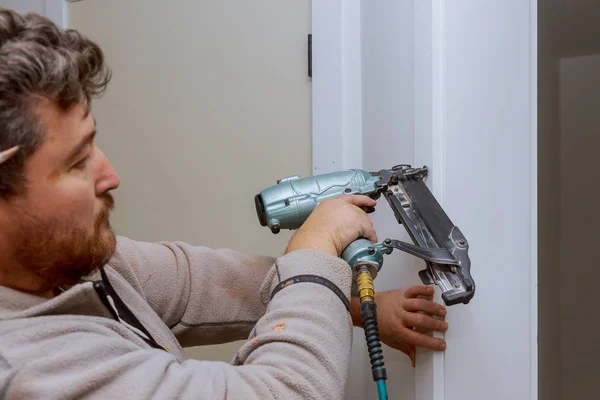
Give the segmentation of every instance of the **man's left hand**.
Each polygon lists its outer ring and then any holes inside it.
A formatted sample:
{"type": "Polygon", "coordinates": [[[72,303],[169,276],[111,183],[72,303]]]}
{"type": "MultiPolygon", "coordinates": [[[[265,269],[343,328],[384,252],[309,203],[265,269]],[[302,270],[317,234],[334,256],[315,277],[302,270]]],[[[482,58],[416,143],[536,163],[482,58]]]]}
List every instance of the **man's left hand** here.
{"type": "MultiPolygon", "coordinates": [[[[448,323],[442,320],[446,314],[446,308],[442,305],[436,303],[431,300],[435,290],[430,286],[412,286],[405,291],[395,290],[381,292],[375,294],[375,300],[377,307],[377,318],[380,338],[383,343],[404,353],[409,356],[414,368],[415,364],[416,346],[441,351],[446,348],[446,342],[440,338],[435,338],[427,334],[432,331],[445,332],[448,328],[448,323]]],[[[362,320],[360,314],[360,307],[358,298],[352,298],[351,314],[354,326],[362,327],[362,320]]]]}

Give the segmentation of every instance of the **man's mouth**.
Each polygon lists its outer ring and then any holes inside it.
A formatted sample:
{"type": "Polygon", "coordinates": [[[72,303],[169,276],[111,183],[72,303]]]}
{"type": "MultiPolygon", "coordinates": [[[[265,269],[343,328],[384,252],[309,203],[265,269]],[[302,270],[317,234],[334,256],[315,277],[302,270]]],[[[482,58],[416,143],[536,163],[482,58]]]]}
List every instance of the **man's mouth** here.
{"type": "Polygon", "coordinates": [[[108,220],[110,216],[110,212],[114,209],[115,201],[114,203],[114,199],[111,194],[107,194],[105,204],[103,210],[102,208],[101,217],[104,220],[108,220]]]}
{"type": "Polygon", "coordinates": [[[99,228],[103,226],[105,227],[109,227],[109,222],[111,210],[112,210],[114,206],[114,202],[111,197],[109,199],[105,204],[105,205],[98,216],[97,223],[97,227],[99,228]]]}

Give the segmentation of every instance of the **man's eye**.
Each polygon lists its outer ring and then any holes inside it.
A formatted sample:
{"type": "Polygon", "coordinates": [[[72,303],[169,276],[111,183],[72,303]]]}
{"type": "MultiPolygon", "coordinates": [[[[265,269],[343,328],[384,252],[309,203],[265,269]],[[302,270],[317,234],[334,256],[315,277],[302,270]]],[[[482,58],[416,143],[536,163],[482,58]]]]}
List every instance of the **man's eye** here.
{"type": "Polygon", "coordinates": [[[85,167],[90,157],[91,156],[87,156],[81,160],[74,165],[73,166],[72,168],[77,169],[81,169],[85,167]]]}

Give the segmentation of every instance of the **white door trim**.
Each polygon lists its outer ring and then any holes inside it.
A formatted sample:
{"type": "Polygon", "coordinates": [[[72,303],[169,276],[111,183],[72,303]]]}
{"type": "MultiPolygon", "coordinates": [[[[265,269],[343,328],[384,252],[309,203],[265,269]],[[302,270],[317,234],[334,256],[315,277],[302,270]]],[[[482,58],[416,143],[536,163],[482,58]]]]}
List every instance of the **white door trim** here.
{"type": "MultiPolygon", "coordinates": [[[[414,1],[415,31],[414,76],[415,116],[415,164],[430,165],[429,187],[440,203],[445,207],[456,224],[471,226],[477,237],[473,238],[481,247],[472,249],[473,273],[478,290],[469,309],[475,312],[474,318],[489,332],[504,332],[508,327],[493,328],[481,314],[479,297],[488,305],[492,295],[518,289],[526,291],[517,295],[523,311],[519,315],[522,332],[514,337],[529,360],[528,375],[519,377],[519,393],[527,392],[531,400],[537,399],[538,356],[537,341],[537,95],[537,0],[526,3],[514,0],[494,4],[500,14],[484,12],[479,3],[460,4],[444,0],[414,1]],[[503,202],[481,191],[490,190],[492,183],[481,180],[484,173],[507,184],[503,173],[505,165],[498,161],[500,153],[508,164],[518,164],[520,174],[514,200],[520,203],[516,209],[518,216],[504,209],[507,220],[490,219],[499,222],[499,234],[508,239],[508,224],[515,224],[527,231],[515,232],[521,243],[509,275],[500,283],[496,270],[498,261],[482,266],[481,252],[495,248],[493,239],[481,235],[485,230],[475,222],[465,220],[465,208],[458,205],[456,175],[449,181],[448,172],[466,164],[465,160],[456,160],[462,146],[471,146],[481,164],[474,166],[481,187],[471,187],[473,195],[489,203],[482,205],[490,210],[503,210],[503,202]],[[508,69],[497,69],[491,54],[486,48],[482,55],[466,54],[464,45],[476,50],[484,49],[486,40],[493,49],[492,39],[500,39],[498,62],[506,62],[508,69]],[[454,83],[457,77],[467,91],[483,98],[484,88],[489,88],[491,97],[480,103],[464,94],[454,83]],[[506,18],[521,33],[525,42],[516,43],[515,30],[502,23],[506,18]],[[504,139],[517,141],[516,152],[509,150],[504,139]],[[498,126],[486,125],[483,115],[490,116],[498,126]],[[478,31],[487,36],[464,36],[467,31],[478,31]],[[494,135],[488,143],[480,140],[483,133],[494,135]],[[501,74],[501,78],[487,75],[493,68],[501,74]],[[528,46],[529,60],[524,59],[525,49],[521,45],[528,46]],[[503,19],[487,21],[481,19],[495,17],[503,19]],[[511,81],[507,90],[501,82],[511,81]],[[489,147],[491,143],[499,144],[500,148],[489,147]],[[529,76],[522,74],[526,65],[529,76]],[[468,12],[464,10],[471,5],[475,7],[468,12]],[[506,110],[517,111],[515,116],[506,110]],[[515,79],[524,86],[516,86],[515,79]],[[482,151],[490,152],[488,158],[482,151]]],[[[313,173],[318,173],[362,166],[362,130],[347,128],[363,125],[357,106],[361,102],[360,51],[350,38],[360,38],[360,17],[347,11],[353,7],[360,13],[360,6],[353,1],[313,1],[313,173]]],[[[421,400],[444,400],[464,382],[449,363],[456,362],[458,355],[455,347],[449,354],[426,351],[419,351],[415,376],[415,398],[421,400]]],[[[473,335],[465,331],[464,338],[454,336],[449,344],[458,346],[464,352],[464,360],[476,360],[491,350],[481,347],[470,347],[464,342],[473,335]]],[[[465,377],[464,381],[483,382],[490,371],[481,371],[482,375],[465,377]]],[[[514,376],[513,370],[499,370],[500,375],[514,376]]],[[[507,313],[507,309],[499,307],[496,312],[507,313]]],[[[498,354],[500,363],[506,363],[505,359],[498,354]]],[[[466,314],[457,308],[457,316],[466,314]]],[[[502,393],[489,393],[492,398],[502,393]]],[[[493,384],[499,385],[499,375],[493,384]]]]}
{"type": "Polygon", "coordinates": [[[45,0],[46,6],[46,16],[54,22],[64,28],[68,28],[68,0],[45,0]]]}
{"type": "Polygon", "coordinates": [[[538,83],[538,0],[529,0],[530,6],[530,35],[529,39],[530,45],[530,109],[529,113],[530,119],[530,199],[530,240],[529,244],[530,252],[530,349],[530,369],[531,389],[530,400],[538,400],[538,123],[538,83]]]}
{"type": "Polygon", "coordinates": [[[362,115],[360,23],[360,12],[361,2],[357,0],[312,0],[312,78],[313,146],[312,150],[314,175],[346,169],[362,167],[362,115]]]}
{"type": "MultiPolygon", "coordinates": [[[[430,190],[442,207],[444,206],[444,146],[445,134],[444,114],[445,108],[444,73],[444,22],[445,0],[414,1],[414,4],[414,120],[414,163],[419,166],[427,165],[430,171],[427,180],[430,190]]],[[[444,400],[444,353],[418,349],[415,372],[415,400],[444,400]]],[[[436,285],[434,300],[443,305],[439,289],[436,285]]],[[[435,337],[443,338],[444,334],[434,333],[435,337]]]]}

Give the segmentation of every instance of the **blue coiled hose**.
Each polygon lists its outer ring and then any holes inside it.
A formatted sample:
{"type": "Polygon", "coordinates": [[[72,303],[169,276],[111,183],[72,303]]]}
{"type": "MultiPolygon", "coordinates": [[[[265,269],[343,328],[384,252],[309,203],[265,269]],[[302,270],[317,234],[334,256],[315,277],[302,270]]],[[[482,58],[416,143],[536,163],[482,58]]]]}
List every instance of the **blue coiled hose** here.
{"type": "Polygon", "coordinates": [[[363,325],[369,353],[373,378],[377,385],[379,400],[387,400],[388,398],[386,384],[385,380],[387,379],[386,371],[384,365],[382,348],[379,337],[376,313],[376,303],[373,301],[365,301],[360,303],[360,311],[363,322],[363,325]]]}

